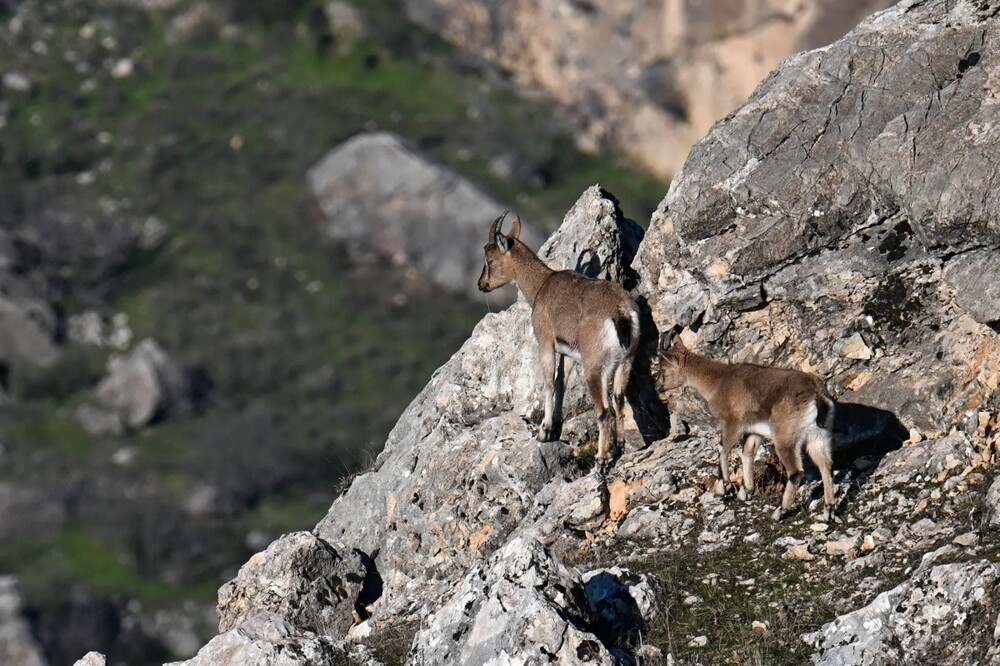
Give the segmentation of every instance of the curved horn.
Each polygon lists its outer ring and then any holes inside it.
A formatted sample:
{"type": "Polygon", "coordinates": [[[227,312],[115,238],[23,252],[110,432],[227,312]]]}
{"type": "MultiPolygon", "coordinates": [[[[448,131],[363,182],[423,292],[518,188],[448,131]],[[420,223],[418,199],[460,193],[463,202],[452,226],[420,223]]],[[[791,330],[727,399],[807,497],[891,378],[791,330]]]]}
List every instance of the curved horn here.
{"type": "Polygon", "coordinates": [[[500,233],[500,228],[503,221],[506,216],[509,212],[509,210],[505,211],[492,223],[489,234],[489,242],[495,242],[495,238],[498,233],[500,233]]]}

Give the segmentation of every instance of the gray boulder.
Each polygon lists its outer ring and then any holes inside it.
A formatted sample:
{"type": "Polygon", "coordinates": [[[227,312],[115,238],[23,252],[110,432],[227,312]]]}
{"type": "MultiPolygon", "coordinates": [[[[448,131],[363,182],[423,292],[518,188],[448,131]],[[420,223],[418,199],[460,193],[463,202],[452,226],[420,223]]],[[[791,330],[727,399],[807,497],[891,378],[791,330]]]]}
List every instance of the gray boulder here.
{"type": "Polygon", "coordinates": [[[955,548],[947,546],[925,556],[921,564],[907,581],[879,595],[865,607],[839,617],[816,632],[802,637],[818,651],[811,657],[814,666],[873,666],[889,663],[908,663],[963,664],[980,663],[979,642],[962,640],[969,627],[979,627],[978,631],[991,631],[998,611],[996,599],[1000,568],[994,563],[985,560],[935,565],[936,560],[954,555],[955,548]]]}
{"type": "Polygon", "coordinates": [[[184,662],[174,662],[164,666],[343,666],[347,661],[347,654],[343,646],[327,636],[318,636],[312,633],[298,633],[289,623],[274,615],[259,614],[214,638],[200,650],[196,656],[184,662]]]}
{"type": "Polygon", "coordinates": [[[103,654],[96,652],[89,652],[75,663],[74,666],[106,666],[106,658],[103,654]]]}
{"type": "Polygon", "coordinates": [[[593,620],[580,575],[560,563],[537,541],[515,538],[489,560],[473,567],[444,605],[430,616],[426,626],[415,638],[409,661],[419,664],[449,664],[475,666],[506,663],[599,664],[610,666],[616,663],[614,657],[595,635],[588,630],[593,620]]]}
{"type": "Polygon", "coordinates": [[[8,664],[22,666],[46,666],[40,647],[34,638],[26,621],[21,614],[21,600],[16,579],[10,576],[0,576],[0,664],[8,664]]]}
{"type": "Polygon", "coordinates": [[[780,364],[814,371],[830,379],[831,388],[844,401],[877,405],[927,434],[944,435],[966,410],[999,408],[1000,346],[996,345],[994,289],[982,289],[1000,247],[1000,192],[984,174],[1000,173],[1000,154],[986,147],[998,131],[991,97],[981,93],[1000,72],[995,3],[906,1],[863,21],[858,28],[832,46],[790,57],[761,84],[749,101],[718,124],[694,149],[653,218],[635,264],[658,327],[689,326],[696,347],[718,358],[780,364]]]}
{"type": "MultiPolygon", "coordinates": [[[[94,392],[94,397],[101,406],[119,416],[129,428],[140,428],[159,418],[174,414],[182,413],[189,408],[188,390],[186,379],[181,369],[153,339],[149,338],[143,340],[125,355],[111,357],[108,362],[108,373],[100,382],[94,392]]],[[[81,419],[85,425],[99,423],[90,414],[81,419]]]]}
{"type": "Polygon", "coordinates": [[[7,364],[26,361],[38,365],[50,365],[59,355],[54,339],[57,325],[56,317],[50,306],[42,301],[29,295],[16,295],[7,293],[3,288],[6,281],[5,275],[0,275],[0,363],[7,364]]]}
{"type": "MultiPolygon", "coordinates": [[[[326,217],[326,231],[330,237],[344,242],[355,257],[378,255],[398,265],[414,267],[445,289],[479,299],[484,298],[475,285],[483,264],[482,246],[486,243],[490,223],[506,208],[469,181],[450,170],[429,160],[395,135],[383,131],[356,135],[327,155],[308,172],[309,184],[326,217]]],[[[535,250],[544,238],[529,224],[524,224],[521,239],[535,250]]],[[[490,299],[505,305],[513,299],[514,291],[509,289],[490,299]]]]}
{"type": "Polygon", "coordinates": [[[225,584],[219,591],[219,631],[228,631],[261,614],[270,614],[286,622],[298,632],[310,632],[341,638],[354,621],[355,606],[361,594],[367,571],[359,557],[343,548],[338,548],[306,532],[296,532],[282,537],[244,564],[235,579],[225,584]]]}

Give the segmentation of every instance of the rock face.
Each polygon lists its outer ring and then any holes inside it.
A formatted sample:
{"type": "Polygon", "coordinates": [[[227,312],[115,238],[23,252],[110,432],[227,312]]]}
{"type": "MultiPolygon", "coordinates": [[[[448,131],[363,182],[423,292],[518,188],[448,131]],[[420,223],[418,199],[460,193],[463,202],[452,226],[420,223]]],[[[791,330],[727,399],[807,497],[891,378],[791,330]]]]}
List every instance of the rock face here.
{"type": "Polygon", "coordinates": [[[594,151],[607,143],[616,146],[666,180],[679,170],[691,145],[719,119],[747,98],[761,79],[783,58],[800,50],[820,46],[838,38],[869,13],[892,4],[889,0],[865,0],[847,5],[833,0],[768,0],[757,2],[663,0],[651,3],[600,3],[557,0],[474,0],[404,0],[408,16],[466,50],[510,70],[527,85],[542,89],[564,106],[577,130],[580,145],[594,151]]]}
{"type": "Polygon", "coordinates": [[[603,644],[584,628],[592,625],[591,610],[579,575],[558,562],[536,541],[515,538],[486,562],[476,565],[466,576],[453,595],[434,615],[430,626],[417,634],[410,660],[420,664],[500,664],[515,660],[519,663],[596,664],[611,666],[616,662],[603,644]]]}
{"type": "MultiPolygon", "coordinates": [[[[548,484],[561,487],[574,472],[570,447],[560,442],[539,443],[524,419],[538,424],[542,413],[540,376],[528,305],[520,301],[504,312],[487,315],[452,359],[436,373],[422,393],[416,397],[393,430],[373,471],[358,478],[317,527],[319,536],[334,543],[345,539],[365,553],[381,552],[375,560],[386,584],[375,612],[375,617],[411,615],[452,588],[449,580],[497,549],[535,504],[537,494],[548,484]]],[[[583,194],[558,231],[538,253],[551,265],[570,268],[581,266],[596,275],[625,276],[641,229],[623,218],[612,197],[595,186],[583,194]]],[[[593,407],[577,372],[569,376],[564,407],[566,421],[590,416],[593,407]]]]}
{"type": "Polygon", "coordinates": [[[817,650],[811,662],[817,666],[864,666],[891,663],[918,663],[930,661],[940,664],[960,664],[983,663],[986,655],[961,638],[970,627],[992,634],[998,607],[995,598],[1000,577],[1000,566],[988,561],[980,561],[935,565],[934,560],[955,550],[953,546],[928,554],[910,579],[898,586],[877,596],[871,604],[839,618],[804,638],[817,650]]]}
{"type": "MultiPolygon", "coordinates": [[[[331,237],[345,242],[354,256],[378,255],[398,265],[414,267],[445,289],[480,299],[476,283],[483,264],[482,248],[486,241],[490,224],[505,208],[474,185],[451,170],[430,161],[395,135],[382,131],[355,136],[331,152],[308,172],[309,184],[327,218],[326,230],[331,237]]],[[[527,223],[522,230],[522,240],[536,250],[543,238],[527,223]]],[[[512,288],[496,295],[504,305],[515,297],[512,288]]]]}
{"type": "MultiPolygon", "coordinates": [[[[154,340],[147,338],[139,343],[131,352],[122,356],[113,356],[108,363],[108,374],[97,386],[94,396],[99,403],[130,428],[138,428],[146,425],[156,419],[181,412],[188,408],[187,382],[179,367],[154,340]]],[[[81,413],[81,421],[92,426],[115,430],[113,420],[102,420],[89,413],[81,413]]]]}
{"type": "Polygon", "coordinates": [[[323,636],[296,634],[288,623],[273,615],[261,614],[213,639],[193,658],[184,662],[177,662],[165,666],[341,666],[347,662],[345,649],[329,637],[323,636]]]}
{"type": "Polygon", "coordinates": [[[21,598],[17,588],[17,580],[9,576],[0,576],[0,663],[22,666],[46,666],[41,650],[31,633],[28,624],[21,615],[21,598]]]}
{"type": "Polygon", "coordinates": [[[926,433],[944,434],[970,410],[997,409],[1000,356],[991,291],[979,291],[983,279],[968,264],[1000,251],[1000,226],[994,213],[1000,200],[991,179],[977,175],[998,173],[1000,157],[984,146],[998,134],[991,92],[1000,73],[1000,56],[989,36],[1000,31],[991,5],[904,2],[862,23],[852,34],[829,47],[793,57],[764,81],[751,98],[699,143],[658,209],[635,264],[659,329],[688,326],[699,348],[715,356],[796,366],[824,375],[840,400],[878,405],[926,433]]]}
{"type": "Polygon", "coordinates": [[[262,613],[270,613],[305,631],[341,637],[353,622],[352,613],[362,591],[366,570],[359,557],[338,549],[308,533],[299,532],[284,536],[247,562],[236,577],[221,588],[219,594],[220,631],[227,631],[262,613]]]}

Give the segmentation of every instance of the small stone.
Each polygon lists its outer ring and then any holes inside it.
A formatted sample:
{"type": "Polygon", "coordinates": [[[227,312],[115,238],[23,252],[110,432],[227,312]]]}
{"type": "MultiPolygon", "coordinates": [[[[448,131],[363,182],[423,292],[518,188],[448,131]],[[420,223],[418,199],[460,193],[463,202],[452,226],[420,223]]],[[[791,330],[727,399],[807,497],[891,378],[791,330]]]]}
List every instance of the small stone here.
{"type": "Polygon", "coordinates": [[[873,353],[859,333],[854,333],[841,348],[841,354],[847,358],[858,360],[868,360],[873,357],[873,353]]]}
{"type": "Polygon", "coordinates": [[[704,600],[699,596],[693,594],[688,596],[683,599],[684,605],[690,606],[695,605],[702,602],[704,600]]]}
{"type": "Polygon", "coordinates": [[[873,535],[870,534],[865,536],[862,542],[862,548],[865,552],[869,552],[873,550],[876,546],[875,541],[873,535]]]}
{"type": "Polygon", "coordinates": [[[767,623],[756,620],[752,622],[751,626],[754,632],[758,634],[762,634],[767,633],[768,627],[767,623]]]}
{"type": "Polygon", "coordinates": [[[20,72],[15,71],[11,71],[4,74],[2,78],[3,87],[8,90],[15,92],[27,92],[31,87],[31,81],[27,76],[20,72]]]}
{"type": "Polygon", "coordinates": [[[926,509],[929,503],[927,499],[921,499],[917,504],[914,511],[918,512],[922,511],[926,509]]]}
{"type": "Polygon", "coordinates": [[[837,540],[829,541],[824,544],[824,550],[828,556],[839,556],[846,557],[857,550],[859,541],[857,537],[847,537],[837,540]]]}
{"type": "Polygon", "coordinates": [[[783,556],[784,559],[803,561],[811,561],[815,559],[815,555],[810,552],[806,544],[790,546],[786,551],[783,556]]]}
{"type": "Polygon", "coordinates": [[[810,530],[814,532],[826,532],[829,528],[829,524],[822,522],[817,522],[810,525],[810,530]]]}
{"type": "Polygon", "coordinates": [[[111,70],[111,76],[116,79],[123,79],[132,76],[134,72],[134,62],[129,58],[121,58],[114,63],[111,70]]]}
{"type": "Polygon", "coordinates": [[[968,532],[958,536],[953,539],[954,544],[965,547],[971,547],[976,546],[979,542],[979,535],[975,532],[968,532]]]}
{"type": "Polygon", "coordinates": [[[688,647],[697,648],[705,647],[708,642],[708,638],[704,634],[693,639],[688,643],[688,647]]]}

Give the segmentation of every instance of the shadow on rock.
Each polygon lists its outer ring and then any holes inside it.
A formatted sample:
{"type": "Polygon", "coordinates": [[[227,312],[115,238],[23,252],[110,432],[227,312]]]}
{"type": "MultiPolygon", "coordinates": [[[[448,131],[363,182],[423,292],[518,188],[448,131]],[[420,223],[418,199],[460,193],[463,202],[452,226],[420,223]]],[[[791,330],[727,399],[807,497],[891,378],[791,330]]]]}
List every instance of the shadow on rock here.
{"type": "Polygon", "coordinates": [[[865,458],[872,464],[867,467],[874,468],[887,453],[900,448],[909,435],[908,430],[892,412],[872,406],[857,403],[837,402],[835,414],[833,454],[835,468],[849,467],[860,458],[865,458]]]}

